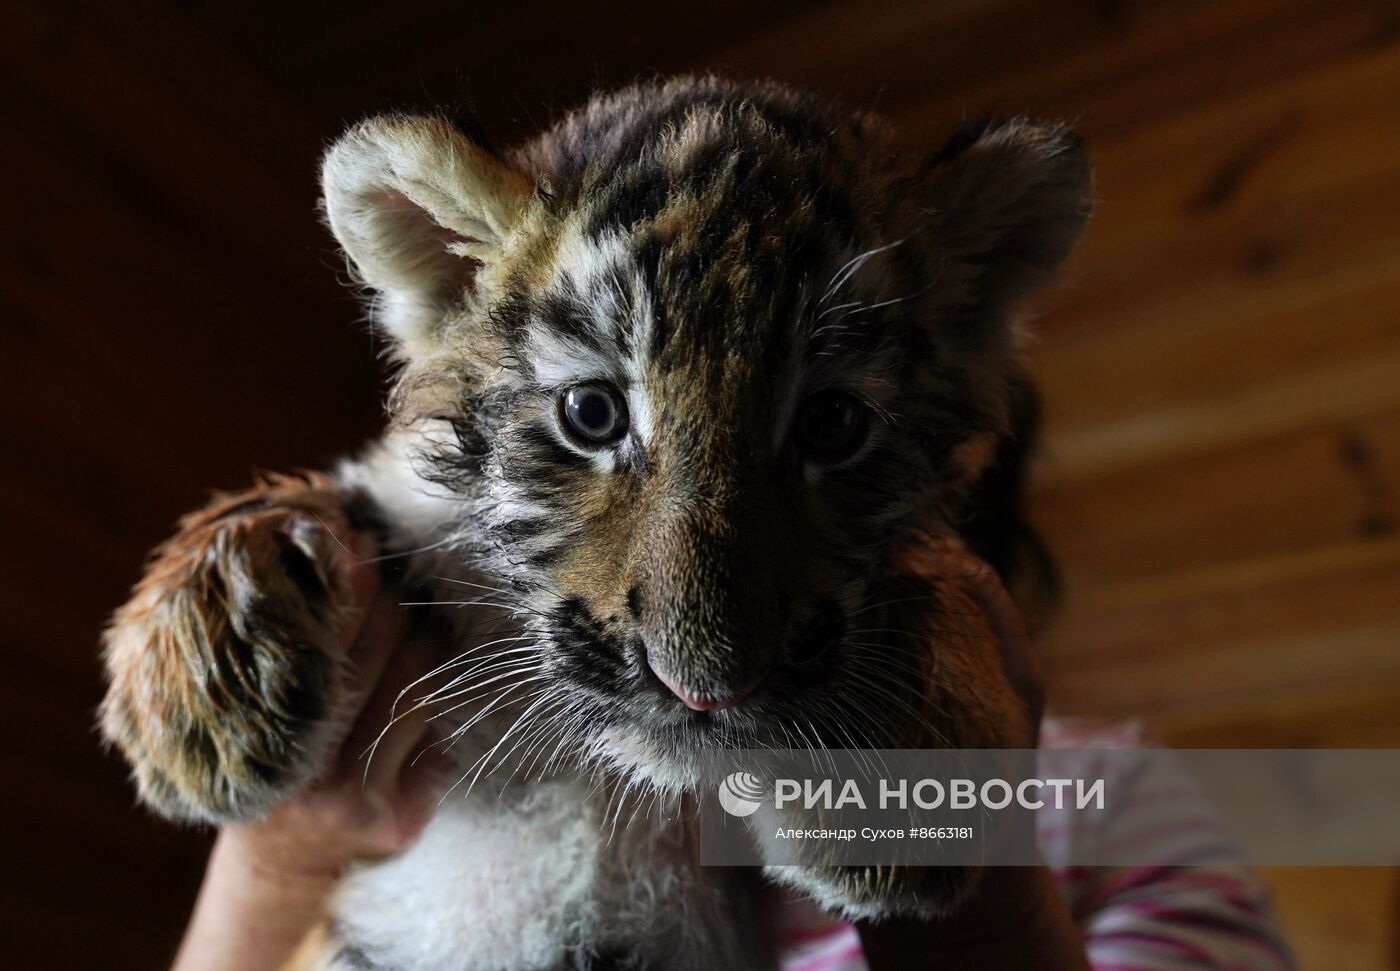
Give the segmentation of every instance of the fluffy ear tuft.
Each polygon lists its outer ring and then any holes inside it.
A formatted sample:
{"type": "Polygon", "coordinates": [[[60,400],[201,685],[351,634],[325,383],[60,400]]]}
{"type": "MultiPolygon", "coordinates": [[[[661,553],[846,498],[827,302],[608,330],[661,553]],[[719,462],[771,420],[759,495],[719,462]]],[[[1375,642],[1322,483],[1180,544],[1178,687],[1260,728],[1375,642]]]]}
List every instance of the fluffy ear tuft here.
{"type": "Polygon", "coordinates": [[[992,124],[984,119],[959,130],[929,163],[923,184],[924,200],[931,209],[939,262],[960,264],[979,315],[997,318],[1017,299],[1048,279],[1078,239],[1092,207],[1092,174],[1087,151],[1078,136],[1065,125],[1036,123],[1020,117],[992,124]]]}
{"type": "Polygon", "coordinates": [[[330,227],[361,278],[383,296],[374,317],[393,337],[397,355],[411,359],[432,353],[440,341],[444,317],[473,290],[478,270],[498,260],[508,237],[521,220],[533,191],[529,179],[480,147],[447,122],[431,117],[383,116],[366,121],[349,130],[326,153],[321,171],[324,206],[330,227]]]}

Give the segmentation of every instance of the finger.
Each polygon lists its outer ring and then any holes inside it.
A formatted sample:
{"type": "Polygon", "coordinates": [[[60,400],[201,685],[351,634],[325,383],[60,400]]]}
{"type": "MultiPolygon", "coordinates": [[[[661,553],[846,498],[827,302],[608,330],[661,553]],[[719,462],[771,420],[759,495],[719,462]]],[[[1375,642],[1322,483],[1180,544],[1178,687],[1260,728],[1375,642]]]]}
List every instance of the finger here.
{"type": "MultiPolygon", "coordinates": [[[[1043,667],[1038,653],[1034,648],[1019,610],[995,571],[979,560],[981,569],[972,574],[969,580],[970,589],[989,619],[996,635],[1005,673],[1018,693],[1032,709],[1032,714],[1038,719],[1043,707],[1044,685],[1043,667]]],[[[965,559],[975,559],[969,554],[963,554],[965,559]]]]}
{"type": "Polygon", "coordinates": [[[1044,709],[1044,676],[1041,661],[1025,627],[1019,610],[994,569],[956,542],[943,542],[926,547],[909,557],[909,562],[930,579],[945,582],[954,578],[963,585],[984,614],[996,640],[1004,672],[1012,687],[1028,708],[1033,727],[1038,725],[1044,709]]]}
{"type": "Polygon", "coordinates": [[[397,713],[365,757],[364,784],[366,790],[392,797],[398,792],[402,775],[414,760],[425,753],[431,740],[429,733],[429,720],[431,713],[429,707],[409,705],[407,710],[397,713]]]}
{"type": "Polygon", "coordinates": [[[432,709],[424,700],[432,688],[424,679],[431,669],[432,649],[428,640],[421,636],[401,640],[399,628],[385,633],[391,647],[377,680],[365,701],[342,752],[347,774],[353,775],[364,785],[380,791],[391,790],[409,747],[421,738],[432,709]]]}
{"type": "Polygon", "coordinates": [[[450,754],[434,747],[429,747],[405,763],[400,774],[397,791],[394,798],[396,820],[401,838],[407,840],[416,836],[432,817],[445,792],[451,784],[458,769],[456,761],[450,754]]]}
{"type": "Polygon", "coordinates": [[[321,788],[335,785],[345,774],[346,751],[353,744],[348,740],[354,735],[367,701],[373,694],[402,635],[399,619],[400,610],[382,591],[373,605],[364,611],[355,642],[346,653],[344,665],[339,675],[339,696],[327,723],[328,729],[327,749],[339,753],[319,778],[321,788]]]}
{"type": "Polygon", "coordinates": [[[358,786],[364,770],[359,758],[387,723],[394,696],[376,701],[389,664],[403,636],[401,610],[389,595],[381,591],[374,604],[367,610],[355,643],[348,652],[342,677],[344,693],[336,713],[336,727],[329,742],[337,753],[323,779],[323,788],[333,788],[353,775],[358,786]]]}
{"type": "Polygon", "coordinates": [[[314,518],[296,517],[291,524],[291,537],[314,562],[325,565],[334,589],[340,647],[344,651],[354,641],[368,606],[373,602],[379,586],[379,572],[374,561],[378,547],[377,540],[370,534],[350,531],[342,526],[338,531],[321,516],[315,514],[314,518]]]}
{"type": "Polygon", "coordinates": [[[380,568],[375,559],[378,552],[378,544],[374,537],[365,533],[352,533],[342,545],[344,557],[344,567],[347,571],[350,599],[350,613],[342,629],[342,646],[349,649],[357,639],[362,625],[377,597],[380,585],[380,568]]]}
{"type": "Polygon", "coordinates": [[[443,753],[429,750],[405,763],[392,791],[367,793],[363,803],[377,807],[373,824],[362,832],[372,856],[399,853],[413,843],[431,820],[450,785],[456,763],[443,753]]]}
{"type": "Polygon", "coordinates": [[[403,609],[398,603],[398,591],[381,589],[363,613],[361,622],[354,641],[347,652],[350,688],[353,698],[354,716],[362,711],[379,689],[398,650],[405,639],[407,627],[403,609]]]}

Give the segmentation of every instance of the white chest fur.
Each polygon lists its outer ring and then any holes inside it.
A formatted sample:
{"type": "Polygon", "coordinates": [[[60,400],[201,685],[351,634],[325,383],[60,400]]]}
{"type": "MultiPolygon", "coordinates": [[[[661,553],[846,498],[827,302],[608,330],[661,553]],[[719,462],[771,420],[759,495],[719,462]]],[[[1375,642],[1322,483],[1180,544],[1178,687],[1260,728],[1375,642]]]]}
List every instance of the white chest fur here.
{"type": "Polygon", "coordinates": [[[468,798],[449,798],[417,843],[400,857],[362,870],[347,880],[338,902],[337,920],[342,938],[359,949],[371,965],[405,971],[439,971],[553,969],[580,966],[589,954],[628,954],[648,968],[761,968],[744,894],[725,873],[695,866],[687,827],[674,818],[625,813],[615,830],[604,817],[604,798],[583,781],[547,781],[495,792],[477,790],[468,798]]]}

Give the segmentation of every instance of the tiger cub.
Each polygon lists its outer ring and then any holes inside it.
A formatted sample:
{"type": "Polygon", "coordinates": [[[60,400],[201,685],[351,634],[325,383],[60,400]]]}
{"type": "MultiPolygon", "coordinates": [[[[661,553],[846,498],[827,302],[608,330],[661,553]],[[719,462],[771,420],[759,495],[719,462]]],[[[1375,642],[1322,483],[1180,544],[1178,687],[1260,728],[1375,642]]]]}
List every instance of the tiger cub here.
{"type": "MultiPolygon", "coordinates": [[[[885,123],[776,84],[686,76],[597,96],[528,143],[496,155],[439,117],[383,116],[352,127],[326,153],[322,171],[325,217],[364,287],[396,373],[384,436],[327,474],[272,478],[184,519],[106,631],[104,733],[130,760],[144,802],[170,818],[218,824],[254,818],[317,777],[348,689],[334,634],[347,599],[343,538],[369,532],[403,601],[476,604],[437,612],[469,664],[421,704],[440,705],[464,779],[410,850],[346,876],[323,963],[350,969],[760,968],[774,961],[754,918],[752,878],[696,865],[684,813],[652,811],[705,785],[699,754],[720,746],[1024,746],[1033,730],[984,636],[949,637],[969,611],[954,579],[923,578],[900,567],[905,551],[933,537],[961,536],[1001,570],[1024,558],[1018,503],[1028,397],[1010,317],[1020,297],[1048,278],[1080,234],[1092,202],[1087,151],[1067,127],[1018,119],[967,125],[931,154],[904,154],[885,123]]],[[[815,855],[808,866],[769,869],[770,878],[852,918],[946,910],[974,883],[975,871],[832,867],[815,855]]]]}

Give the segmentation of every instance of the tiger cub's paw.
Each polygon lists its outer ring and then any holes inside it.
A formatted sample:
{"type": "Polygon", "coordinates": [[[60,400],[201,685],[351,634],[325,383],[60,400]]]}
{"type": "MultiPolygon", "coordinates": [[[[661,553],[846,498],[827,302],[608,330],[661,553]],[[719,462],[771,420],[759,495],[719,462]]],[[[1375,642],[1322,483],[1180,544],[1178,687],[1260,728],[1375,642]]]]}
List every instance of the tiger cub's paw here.
{"type": "Polygon", "coordinates": [[[220,496],[205,508],[182,519],[177,534],[156,550],[130,600],[116,612],[103,638],[109,687],[101,711],[102,732],[130,760],[143,800],[169,817],[222,823],[257,816],[322,769],[334,736],[342,656],[339,637],[351,607],[350,573],[355,559],[341,542],[350,543],[343,493],[325,475],[271,476],[248,492],[220,496]]]}

